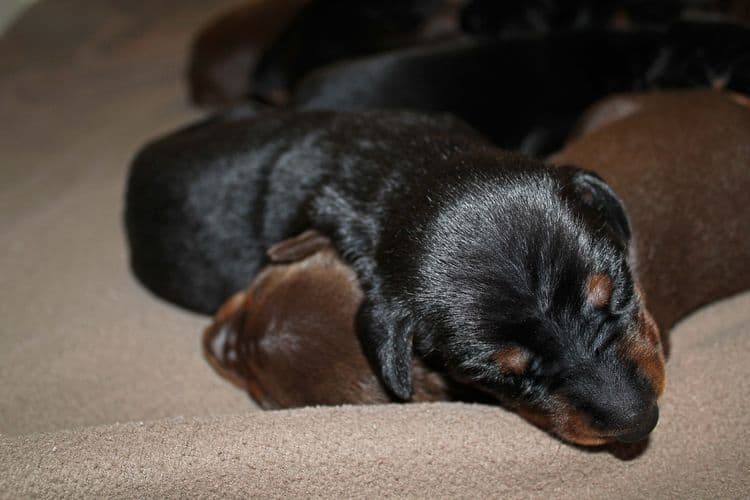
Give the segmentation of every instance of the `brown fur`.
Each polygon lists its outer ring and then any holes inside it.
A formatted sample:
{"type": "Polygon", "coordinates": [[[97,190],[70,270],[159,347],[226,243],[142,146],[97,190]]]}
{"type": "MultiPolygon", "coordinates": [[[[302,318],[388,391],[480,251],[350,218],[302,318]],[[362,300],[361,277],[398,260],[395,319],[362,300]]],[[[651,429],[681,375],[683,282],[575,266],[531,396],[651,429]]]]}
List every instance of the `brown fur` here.
{"type": "Polygon", "coordinates": [[[662,395],[666,381],[664,353],[660,341],[659,331],[655,322],[648,312],[642,310],[640,320],[639,330],[628,338],[622,348],[622,354],[632,360],[650,381],[655,390],[657,397],[662,395]]]}
{"type": "Polygon", "coordinates": [[[583,446],[596,446],[606,444],[613,440],[610,436],[603,435],[592,427],[587,416],[578,411],[570,404],[558,398],[553,412],[545,413],[531,407],[523,406],[517,409],[518,414],[526,420],[539,428],[546,430],[570,442],[583,446]]]}
{"type": "MultiPolygon", "coordinates": [[[[247,291],[241,292],[228,300],[216,315],[213,324],[204,332],[204,350],[208,359],[221,375],[243,388],[264,408],[283,408],[314,405],[361,404],[385,403],[392,401],[369,366],[354,332],[354,317],[363,297],[354,272],[340,260],[324,238],[316,239],[314,233],[308,232],[273,247],[269,252],[275,260],[288,261],[293,257],[298,260],[289,263],[269,265],[258,276],[247,291]]],[[[443,379],[416,362],[412,369],[415,380],[415,401],[443,400],[448,398],[443,379]]]]}

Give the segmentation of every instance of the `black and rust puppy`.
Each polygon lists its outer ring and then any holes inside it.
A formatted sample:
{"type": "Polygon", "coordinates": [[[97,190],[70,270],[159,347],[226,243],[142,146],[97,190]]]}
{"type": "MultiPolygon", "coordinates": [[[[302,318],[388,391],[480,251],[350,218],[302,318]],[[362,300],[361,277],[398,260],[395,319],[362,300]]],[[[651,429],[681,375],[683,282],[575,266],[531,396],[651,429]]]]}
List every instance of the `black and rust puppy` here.
{"type": "Polygon", "coordinates": [[[299,12],[280,36],[264,53],[252,75],[252,96],[274,104],[286,104],[296,83],[310,70],[339,60],[386,51],[396,48],[415,45],[458,34],[460,0],[401,0],[396,2],[380,0],[312,0],[299,12]]]}
{"type": "MultiPolygon", "coordinates": [[[[271,263],[262,270],[247,289],[234,295],[217,312],[211,325],[205,330],[203,338],[204,353],[217,372],[246,391],[265,409],[298,407],[312,405],[370,404],[385,403],[393,400],[370,367],[355,333],[355,317],[363,297],[354,271],[340,259],[326,238],[312,231],[307,232],[272,246],[268,252],[271,263]]],[[[412,401],[434,401],[452,399],[451,392],[444,379],[415,359],[412,367],[413,387],[412,401]]]]}
{"type": "Polygon", "coordinates": [[[286,104],[296,83],[311,69],[340,60],[428,42],[458,34],[460,0],[402,0],[397,2],[377,0],[253,0],[234,8],[212,21],[197,34],[191,49],[188,76],[190,95],[195,104],[210,106],[226,106],[252,96],[267,104],[280,105],[286,104]]]}
{"type": "Polygon", "coordinates": [[[555,433],[581,445],[642,438],[655,426],[658,414],[656,402],[664,387],[664,364],[658,333],[642,300],[630,262],[630,229],[623,205],[606,183],[592,173],[572,168],[556,168],[497,149],[464,124],[448,117],[399,112],[337,113],[276,113],[195,126],[149,145],[135,158],[128,186],[126,220],[133,270],[157,295],[207,313],[246,284],[264,262],[265,251],[275,243],[312,227],[325,235],[356,272],[365,296],[357,318],[362,344],[388,390],[404,401],[412,396],[411,362],[415,354],[453,380],[484,390],[513,407],[524,406],[551,417],[555,433]]]}
{"type": "Polygon", "coordinates": [[[581,120],[576,135],[563,150],[551,157],[553,162],[594,168],[615,188],[627,205],[632,224],[641,286],[648,300],[649,308],[662,332],[668,332],[676,322],[698,307],[747,289],[750,285],[750,233],[746,228],[750,215],[747,194],[750,190],[750,107],[747,96],[709,90],[684,90],[613,96],[593,107],[581,120]]]}
{"type": "Polygon", "coordinates": [[[528,154],[545,155],[559,149],[582,112],[596,101],[613,93],[657,88],[720,87],[750,94],[750,28],[731,24],[684,22],[665,28],[626,31],[595,29],[554,33],[544,36],[523,36],[486,40],[461,40],[381,54],[319,69],[300,82],[292,101],[296,108],[341,111],[399,108],[449,112],[463,119],[502,147],[520,150],[528,154]]]}
{"type": "MultiPolygon", "coordinates": [[[[526,0],[522,1],[470,0],[410,0],[395,2],[375,0],[254,0],[235,8],[213,21],[198,34],[192,48],[189,75],[191,94],[195,103],[207,105],[227,105],[249,95],[276,105],[285,104],[299,81],[311,71],[347,59],[425,44],[462,35],[502,37],[501,42],[565,33],[587,36],[585,31],[596,30],[668,26],[689,11],[692,18],[734,20],[725,2],[685,0],[651,2],[627,0],[526,0]]],[[[538,72],[537,79],[548,75],[556,81],[564,80],[559,72],[538,72]]],[[[509,62],[498,59],[491,62],[488,68],[501,67],[507,71],[509,62]]],[[[513,61],[514,69],[523,65],[523,59],[513,61]]],[[[612,31],[612,36],[618,38],[620,31],[612,31]]],[[[586,62],[585,52],[578,60],[586,62]]],[[[614,52],[609,58],[616,60],[618,56],[614,52]]]]}

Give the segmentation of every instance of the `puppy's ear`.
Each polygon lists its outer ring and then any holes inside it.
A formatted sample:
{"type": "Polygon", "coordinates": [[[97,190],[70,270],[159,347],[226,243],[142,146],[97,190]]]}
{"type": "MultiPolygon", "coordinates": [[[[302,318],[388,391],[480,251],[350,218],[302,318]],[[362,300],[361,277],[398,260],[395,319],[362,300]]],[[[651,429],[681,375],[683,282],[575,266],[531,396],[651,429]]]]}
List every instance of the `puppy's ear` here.
{"type": "Polygon", "coordinates": [[[593,210],[605,222],[622,245],[627,246],[631,239],[631,227],[624,204],[614,191],[603,179],[593,172],[572,166],[563,166],[559,168],[569,179],[573,195],[585,205],[593,210]]]}
{"type": "Polygon", "coordinates": [[[239,349],[240,329],[243,323],[245,312],[247,296],[247,292],[239,292],[226,301],[215,315],[212,323],[203,333],[203,351],[206,358],[218,374],[240,387],[246,388],[245,382],[236,371],[236,367],[233,361],[237,359],[239,349]]]}
{"type": "Polygon", "coordinates": [[[272,262],[292,262],[301,260],[323,249],[331,246],[330,240],[326,237],[314,230],[308,230],[294,237],[282,241],[270,247],[266,253],[272,262]]]}
{"type": "Polygon", "coordinates": [[[408,320],[399,321],[396,314],[370,302],[365,302],[360,309],[357,318],[359,335],[363,348],[375,371],[380,377],[387,390],[399,399],[405,401],[411,399],[412,393],[411,369],[412,365],[412,346],[413,332],[408,320]]]}

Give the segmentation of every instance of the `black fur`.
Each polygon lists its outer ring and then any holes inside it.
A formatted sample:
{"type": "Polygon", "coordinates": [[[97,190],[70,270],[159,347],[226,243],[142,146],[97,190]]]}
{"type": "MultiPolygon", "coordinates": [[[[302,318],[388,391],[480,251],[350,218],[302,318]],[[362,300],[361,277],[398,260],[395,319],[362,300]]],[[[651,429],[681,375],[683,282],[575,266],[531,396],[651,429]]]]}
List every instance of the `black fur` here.
{"type": "Polygon", "coordinates": [[[380,52],[399,47],[413,45],[430,38],[429,34],[421,33],[420,28],[446,4],[446,0],[401,0],[397,1],[371,0],[313,0],[300,11],[275,43],[265,52],[253,74],[253,96],[272,102],[275,92],[291,92],[298,80],[310,70],[337,60],[380,52]]]}
{"type": "Polygon", "coordinates": [[[555,0],[470,0],[462,11],[461,20],[462,27],[465,32],[480,35],[506,35],[531,32],[544,33],[574,29],[584,29],[592,27],[603,27],[626,23],[629,28],[649,26],[666,26],[688,15],[712,19],[731,17],[722,12],[720,2],[713,0],[555,0]]]}
{"type": "Polygon", "coordinates": [[[750,94],[750,29],[736,25],[707,23],[678,23],[671,27],[622,31],[595,28],[550,34],[546,36],[522,36],[484,40],[471,39],[393,51],[319,69],[302,80],[293,98],[294,106],[301,109],[346,111],[391,108],[404,108],[453,113],[492,139],[499,146],[536,155],[545,155],[560,148],[581,113],[597,100],[613,93],[659,88],[720,86],[750,94]]]}
{"type": "Polygon", "coordinates": [[[217,120],[191,127],[147,146],[135,160],[128,185],[126,219],[133,269],[144,283],[162,297],[201,312],[212,312],[229,294],[245,286],[264,261],[264,251],[274,243],[313,227],[327,236],[357,272],[366,297],[358,317],[361,339],[384,383],[396,396],[407,400],[412,392],[408,367],[414,352],[458,381],[478,387],[506,401],[544,406],[552,394],[562,395],[605,427],[615,426],[629,415],[655,407],[654,390],[633,364],[617,354],[616,343],[632,332],[640,307],[628,258],[630,230],[622,203],[599,177],[573,167],[557,169],[496,148],[461,122],[448,117],[400,112],[336,113],[332,112],[266,113],[251,119],[217,120]],[[605,308],[592,307],[586,300],[585,283],[591,273],[605,273],[615,284],[611,300],[605,308]],[[519,345],[532,357],[522,377],[502,371],[492,357],[500,348],[519,345]]]}

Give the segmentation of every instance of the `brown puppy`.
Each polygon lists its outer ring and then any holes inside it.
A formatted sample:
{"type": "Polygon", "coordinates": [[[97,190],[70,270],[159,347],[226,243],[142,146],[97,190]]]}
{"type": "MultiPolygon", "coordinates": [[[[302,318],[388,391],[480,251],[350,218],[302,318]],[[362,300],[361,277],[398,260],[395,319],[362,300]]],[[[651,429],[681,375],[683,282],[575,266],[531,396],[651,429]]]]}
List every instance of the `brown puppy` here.
{"type": "MultiPolygon", "coordinates": [[[[354,271],[340,260],[327,240],[311,230],[299,236],[273,246],[268,253],[274,264],[265,267],[247,290],[236,294],[223,305],[215,316],[213,324],[203,333],[204,351],[209,361],[220,374],[248,392],[265,409],[314,405],[365,404],[383,403],[391,401],[367,362],[354,330],[354,317],[363,297],[354,271]]],[[[450,398],[441,376],[427,370],[418,362],[413,365],[414,401],[436,401],[450,398]]]]}
{"type": "Polygon", "coordinates": [[[676,322],[697,308],[750,287],[750,233],[747,226],[750,221],[750,108],[742,104],[744,97],[710,90],[686,90],[611,97],[595,106],[583,117],[575,139],[549,160],[557,164],[572,164],[593,170],[600,174],[622,198],[629,212],[636,244],[636,263],[643,291],[651,312],[664,336],[676,322]]]}

